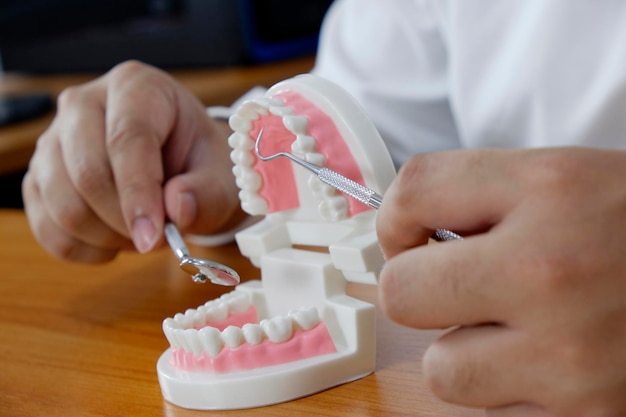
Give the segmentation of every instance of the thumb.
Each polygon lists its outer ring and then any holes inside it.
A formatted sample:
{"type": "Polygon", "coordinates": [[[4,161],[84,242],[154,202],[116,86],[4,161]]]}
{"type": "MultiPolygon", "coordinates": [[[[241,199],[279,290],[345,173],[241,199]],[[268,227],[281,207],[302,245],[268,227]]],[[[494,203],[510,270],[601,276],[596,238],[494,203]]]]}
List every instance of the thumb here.
{"type": "Polygon", "coordinates": [[[196,170],[179,175],[170,179],[165,186],[165,207],[168,218],[178,225],[182,231],[198,234],[213,234],[228,230],[239,224],[247,215],[241,210],[234,180],[222,175],[216,175],[213,170],[196,170]]]}
{"type": "Polygon", "coordinates": [[[209,234],[218,233],[233,228],[248,216],[241,210],[238,195],[239,191],[232,173],[232,164],[229,157],[230,149],[226,138],[231,133],[226,123],[222,124],[213,122],[211,128],[211,134],[197,140],[189,154],[187,165],[183,172],[168,179],[164,187],[164,201],[166,213],[169,219],[176,223],[182,231],[199,234],[209,234]]]}
{"type": "Polygon", "coordinates": [[[483,232],[498,223],[511,209],[519,199],[516,182],[510,172],[517,156],[511,151],[482,149],[478,150],[451,151],[419,155],[414,157],[405,164],[385,194],[377,218],[377,231],[380,245],[387,259],[392,257],[406,250],[426,243],[434,230],[440,228],[451,230],[466,236],[483,232]]]}

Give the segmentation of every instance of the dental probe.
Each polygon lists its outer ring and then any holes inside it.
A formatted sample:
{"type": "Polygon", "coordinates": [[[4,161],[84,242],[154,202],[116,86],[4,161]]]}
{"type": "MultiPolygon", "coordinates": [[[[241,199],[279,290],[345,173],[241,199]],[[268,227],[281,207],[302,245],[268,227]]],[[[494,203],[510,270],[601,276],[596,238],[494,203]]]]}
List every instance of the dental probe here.
{"type": "MultiPolygon", "coordinates": [[[[262,156],[259,150],[259,146],[263,131],[262,127],[255,141],[255,152],[257,157],[263,161],[268,161],[283,156],[302,166],[315,174],[317,178],[323,182],[348,195],[374,209],[379,209],[382,202],[382,196],[373,190],[334,171],[325,167],[318,166],[287,152],[280,152],[267,156],[262,156]]],[[[459,240],[463,239],[460,235],[445,229],[436,229],[431,237],[437,241],[442,241],[459,240]]]]}
{"type": "Polygon", "coordinates": [[[167,223],[164,228],[164,232],[166,239],[175,255],[179,258],[180,262],[179,267],[192,276],[192,280],[197,283],[204,283],[207,279],[216,284],[230,286],[239,284],[240,278],[237,272],[231,268],[222,264],[212,261],[204,259],[192,257],[177,227],[172,223],[167,223]]]}

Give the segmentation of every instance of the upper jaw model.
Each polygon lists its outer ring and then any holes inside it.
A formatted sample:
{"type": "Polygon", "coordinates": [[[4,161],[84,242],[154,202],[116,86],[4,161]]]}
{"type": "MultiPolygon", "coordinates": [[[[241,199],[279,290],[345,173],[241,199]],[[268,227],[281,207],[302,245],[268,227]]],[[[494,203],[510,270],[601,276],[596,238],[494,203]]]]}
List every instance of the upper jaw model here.
{"type": "Polygon", "coordinates": [[[261,269],[261,280],[247,281],[221,297],[164,320],[163,329],[170,345],[158,361],[157,367],[162,393],[167,400],[182,407],[196,409],[238,409],[263,406],[299,398],[373,373],[375,365],[375,313],[372,305],[347,296],[344,289],[348,281],[375,284],[383,261],[375,235],[375,211],[322,183],[308,171],[285,158],[263,161],[257,158],[254,149],[255,140],[263,128],[262,155],[288,152],[319,166],[325,166],[383,194],[395,175],[394,167],[380,136],[364,112],[346,92],[328,81],[312,75],[301,75],[277,84],[268,90],[264,97],[245,102],[229,120],[234,132],[229,139],[242,208],[252,215],[264,215],[264,219],[236,235],[239,250],[261,269]]]}

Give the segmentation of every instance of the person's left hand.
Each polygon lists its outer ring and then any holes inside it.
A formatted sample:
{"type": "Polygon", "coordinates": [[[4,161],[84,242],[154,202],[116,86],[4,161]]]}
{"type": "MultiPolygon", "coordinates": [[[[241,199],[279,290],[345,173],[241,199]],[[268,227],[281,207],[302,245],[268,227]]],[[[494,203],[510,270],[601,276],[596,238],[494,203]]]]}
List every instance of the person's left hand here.
{"type": "Polygon", "coordinates": [[[626,152],[571,148],[531,150],[491,150],[457,151],[418,156],[407,162],[385,195],[378,215],[377,232],[387,262],[380,276],[380,303],[385,313],[400,324],[422,329],[451,329],[428,349],[423,358],[424,371],[432,391],[445,401],[487,409],[488,416],[621,417],[626,416],[626,152]],[[428,238],[435,228],[448,228],[465,236],[465,240],[426,245],[428,238]]]}
{"type": "Polygon", "coordinates": [[[208,118],[203,104],[170,75],[156,68],[137,61],[128,61],[118,65],[94,81],[64,90],[59,96],[56,115],[51,125],[40,137],[22,184],[25,211],[34,236],[45,249],[57,258],[72,262],[93,263],[107,262],[115,258],[120,251],[135,248],[141,252],[148,252],[163,244],[163,227],[166,219],[176,223],[183,233],[218,233],[236,226],[246,216],[241,209],[227,139],[231,131],[225,123],[208,118]]]}

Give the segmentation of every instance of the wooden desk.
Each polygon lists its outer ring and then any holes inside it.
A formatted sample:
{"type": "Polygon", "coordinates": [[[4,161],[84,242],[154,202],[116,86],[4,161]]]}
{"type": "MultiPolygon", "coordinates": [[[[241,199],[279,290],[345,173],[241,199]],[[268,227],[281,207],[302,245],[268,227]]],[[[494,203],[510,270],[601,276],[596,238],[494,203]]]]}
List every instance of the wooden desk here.
{"type": "MultiPolygon", "coordinates": [[[[257,66],[173,71],[172,75],[190,90],[206,105],[227,105],[254,86],[259,85],[268,87],[282,80],[298,74],[307,72],[313,67],[313,57],[306,57],[292,60],[257,66]]],[[[38,137],[48,126],[52,119],[52,114],[29,121],[0,128],[0,175],[21,170],[26,168],[38,137]]],[[[55,97],[66,87],[84,83],[96,77],[100,74],[33,76],[26,76],[15,74],[0,74],[0,94],[11,94],[38,91],[47,91],[55,97]]]]}
{"type": "MultiPolygon", "coordinates": [[[[196,285],[177,268],[177,261],[167,248],[149,255],[123,254],[111,263],[99,266],[86,266],[62,263],[43,252],[31,236],[25,217],[21,211],[0,210],[0,263],[2,270],[0,281],[0,415],[9,417],[34,416],[88,417],[93,416],[168,416],[241,416],[253,414],[260,416],[408,416],[467,417],[483,415],[480,411],[455,407],[441,402],[429,392],[423,380],[419,358],[437,333],[417,331],[395,325],[379,314],[377,342],[377,369],[375,373],[360,380],[308,397],[278,405],[251,410],[212,412],[186,410],[168,403],[162,398],[156,372],[156,361],[168,345],[160,327],[164,318],[219,296],[226,288],[213,285],[196,285]]],[[[193,253],[233,266],[247,279],[258,277],[257,270],[240,256],[235,245],[214,249],[192,248],[193,253]]],[[[376,287],[352,284],[349,291],[358,298],[375,303],[376,287]]]]}

